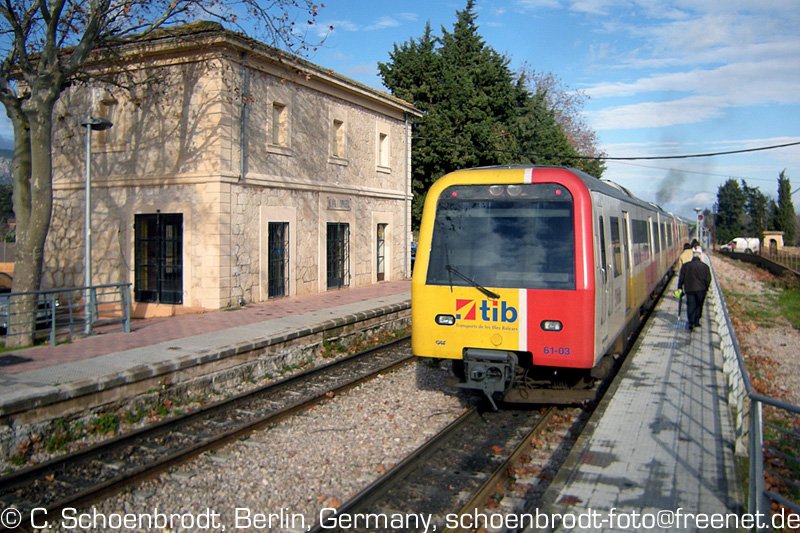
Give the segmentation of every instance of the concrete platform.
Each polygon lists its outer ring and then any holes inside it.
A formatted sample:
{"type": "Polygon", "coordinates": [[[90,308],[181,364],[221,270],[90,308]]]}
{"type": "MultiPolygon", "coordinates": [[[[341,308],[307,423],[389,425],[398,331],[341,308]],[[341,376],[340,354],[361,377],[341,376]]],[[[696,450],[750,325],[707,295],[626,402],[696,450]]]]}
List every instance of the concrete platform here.
{"type": "MultiPolygon", "coordinates": [[[[556,520],[556,527],[544,528],[549,531],[730,531],[735,527],[710,527],[703,519],[739,515],[743,509],[743,498],[736,476],[734,453],[735,436],[727,403],[721,355],[715,345],[711,320],[717,320],[707,300],[700,328],[687,332],[685,309],[681,317],[677,317],[677,301],[670,296],[676,285],[674,278],[621,370],[621,377],[603,400],[544,497],[552,506],[539,512],[572,516],[556,520]]],[[[711,290],[707,298],[717,297],[711,290]]]]}
{"type": "Polygon", "coordinates": [[[154,379],[166,379],[172,373],[210,365],[217,369],[230,359],[232,364],[239,364],[246,354],[305,336],[318,334],[392,314],[410,314],[410,280],[376,284],[369,287],[337,290],[311,296],[288,298],[250,305],[241,309],[155,319],[133,321],[130,334],[115,329],[55,347],[45,346],[1,354],[7,363],[0,365],[0,419],[10,426],[18,418],[32,418],[26,414],[52,405],[48,417],[59,415],[57,405],[72,400],[71,413],[82,407],[79,398],[103,394],[104,398],[83,401],[85,406],[109,400],[114,389],[142,382],[142,387],[151,387],[154,379]]]}

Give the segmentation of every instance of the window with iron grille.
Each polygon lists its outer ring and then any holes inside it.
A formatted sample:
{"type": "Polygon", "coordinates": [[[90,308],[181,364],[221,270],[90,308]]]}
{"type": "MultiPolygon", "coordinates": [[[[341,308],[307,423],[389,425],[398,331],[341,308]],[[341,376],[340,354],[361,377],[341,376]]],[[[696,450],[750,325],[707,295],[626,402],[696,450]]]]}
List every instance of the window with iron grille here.
{"type": "Polygon", "coordinates": [[[377,262],[376,267],[377,277],[376,275],[377,281],[385,281],[385,246],[386,230],[387,224],[378,224],[377,227],[376,258],[377,262]]]}
{"type": "Polygon", "coordinates": [[[182,251],[183,232],[182,227],[182,214],[157,214],[139,214],[135,216],[135,250],[134,297],[137,302],[152,302],[172,304],[181,304],[183,292],[182,251]]]}
{"type": "Polygon", "coordinates": [[[274,298],[288,295],[289,285],[289,224],[284,222],[268,222],[268,298],[274,298]]]}
{"type": "Polygon", "coordinates": [[[349,286],[349,225],[345,223],[329,223],[327,226],[327,289],[349,286]]]}

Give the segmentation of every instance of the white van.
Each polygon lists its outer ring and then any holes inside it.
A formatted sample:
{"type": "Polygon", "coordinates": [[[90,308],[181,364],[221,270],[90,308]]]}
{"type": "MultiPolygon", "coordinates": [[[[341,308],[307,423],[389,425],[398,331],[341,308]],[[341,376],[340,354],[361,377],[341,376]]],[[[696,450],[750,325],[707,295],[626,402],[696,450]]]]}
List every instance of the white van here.
{"type": "Polygon", "coordinates": [[[744,253],[758,253],[760,248],[760,243],[758,238],[749,238],[737,237],[721,247],[721,251],[744,253]]]}

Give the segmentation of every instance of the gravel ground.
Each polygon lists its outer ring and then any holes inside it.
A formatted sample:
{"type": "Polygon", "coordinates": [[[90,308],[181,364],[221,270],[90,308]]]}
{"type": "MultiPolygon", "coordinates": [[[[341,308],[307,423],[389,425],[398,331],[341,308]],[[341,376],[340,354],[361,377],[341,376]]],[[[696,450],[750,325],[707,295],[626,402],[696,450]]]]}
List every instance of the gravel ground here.
{"type": "MultiPolygon", "coordinates": [[[[188,530],[199,529],[199,519],[210,517],[229,530],[304,531],[318,521],[320,509],[340,506],[464,411],[470,398],[457,395],[445,383],[449,371],[421,364],[386,374],[275,426],[198,459],[108,499],[85,512],[108,516],[118,513],[133,513],[151,517],[158,513],[178,513],[195,522],[188,530]],[[421,376],[424,387],[416,386],[421,376]]],[[[769,327],[749,319],[736,319],[737,335],[750,365],[768,377],[769,393],[800,405],[800,390],[793,386],[800,371],[796,347],[800,345],[800,333],[779,318],[769,327]]],[[[771,291],[768,274],[715,255],[714,260],[715,274],[722,287],[746,298],[764,295],[771,291]]],[[[103,527],[82,527],[101,531],[103,527]]]]}
{"type": "Polygon", "coordinates": [[[257,512],[267,521],[272,513],[272,527],[263,531],[303,531],[317,522],[320,509],[337,506],[354,495],[462,413],[466,407],[466,398],[449,393],[444,381],[448,374],[444,369],[412,365],[382,376],[275,426],[195,460],[111,498],[95,506],[96,512],[107,516],[113,513],[153,514],[155,509],[163,513],[189,513],[197,520],[203,513],[216,512],[228,530],[245,525],[247,530],[256,530],[257,512]],[[417,389],[417,372],[423,377],[424,387],[417,389]]]}
{"type": "Polygon", "coordinates": [[[800,359],[798,349],[800,345],[800,332],[796,329],[783,317],[769,313],[768,319],[745,316],[736,300],[740,298],[747,300],[751,305],[760,300],[768,307],[777,293],[775,287],[776,277],[751,265],[726,258],[717,253],[713,258],[714,273],[726,295],[726,301],[734,318],[734,328],[755,387],[761,393],[782,399],[796,405],[800,405],[800,390],[797,386],[797,381],[800,374],[800,359]]]}

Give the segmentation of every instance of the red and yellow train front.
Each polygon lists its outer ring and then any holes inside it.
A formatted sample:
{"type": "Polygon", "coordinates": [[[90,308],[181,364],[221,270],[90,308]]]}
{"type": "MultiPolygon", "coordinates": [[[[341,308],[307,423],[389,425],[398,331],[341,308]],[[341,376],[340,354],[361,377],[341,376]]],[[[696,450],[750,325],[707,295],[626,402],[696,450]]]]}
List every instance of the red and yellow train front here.
{"type": "Polygon", "coordinates": [[[439,358],[461,359],[469,349],[482,354],[515,353],[520,366],[553,367],[587,369],[594,365],[594,263],[592,249],[591,199],[585,185],[574,173],[562,168],[509,168],[460,171],[438,180],[428,193],[420,233],[412,286],[412,347],[414,355],[439,358]]]}

